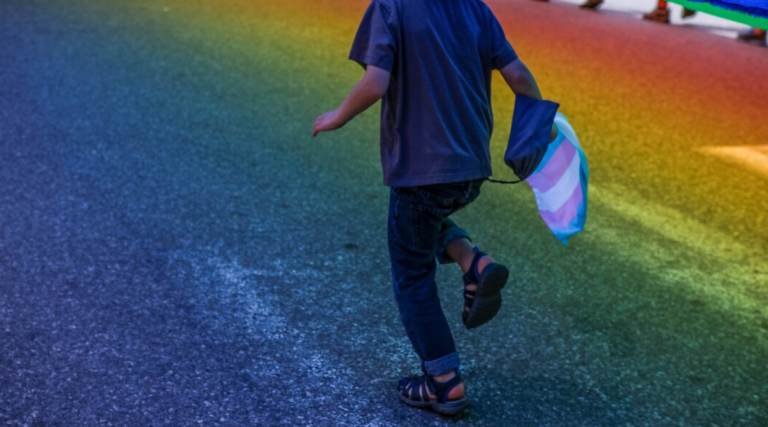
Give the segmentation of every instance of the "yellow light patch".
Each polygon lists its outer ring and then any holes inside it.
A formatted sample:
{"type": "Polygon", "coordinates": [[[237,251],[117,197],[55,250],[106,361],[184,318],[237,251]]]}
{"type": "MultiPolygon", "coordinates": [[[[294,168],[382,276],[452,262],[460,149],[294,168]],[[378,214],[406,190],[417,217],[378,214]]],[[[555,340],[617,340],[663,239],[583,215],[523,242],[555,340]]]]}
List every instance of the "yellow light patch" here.
{"type": "Polygon", "coordinates": [[[768,177],[768,145],[758,145],[756,146],[716,146],[702,147],[699,150],[705,153],[715,155],[729,162],[745,166],[768,177]]]}

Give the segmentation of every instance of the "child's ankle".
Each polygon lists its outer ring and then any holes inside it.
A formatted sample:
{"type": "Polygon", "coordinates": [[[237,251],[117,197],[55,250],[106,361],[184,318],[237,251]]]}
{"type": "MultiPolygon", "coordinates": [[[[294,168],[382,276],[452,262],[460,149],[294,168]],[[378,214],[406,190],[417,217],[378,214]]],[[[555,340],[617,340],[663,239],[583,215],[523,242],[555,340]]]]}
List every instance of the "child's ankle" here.
{"type": "Polygon", "coordinates": [[[446,382],[456,376],[456,371],[455,370],[439,375],[433,376],[434,379],[439,382],[446,382]]]}

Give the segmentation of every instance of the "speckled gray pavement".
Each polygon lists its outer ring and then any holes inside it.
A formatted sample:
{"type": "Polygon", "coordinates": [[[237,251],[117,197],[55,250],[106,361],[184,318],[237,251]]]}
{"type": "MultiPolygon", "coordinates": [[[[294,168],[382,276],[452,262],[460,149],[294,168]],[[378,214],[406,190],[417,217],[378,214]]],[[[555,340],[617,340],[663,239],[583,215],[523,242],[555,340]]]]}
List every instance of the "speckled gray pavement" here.
{"type": "MultiPolygon", "coordinates": [[[[339,52],[283,53],[283,63],[262,44],[248,50],[242,40],[252,34],[242,22],[229,25],[220,13],[242,2],[169,1],[170,13],[158,1],[6,0],[0,1],[0,426],[367,426],[440,425],[503,426],[768,426],[768,339],[764,221],[743,221],[741,242],[735,244],[728,223],[735,218],[757,218],[766,208],[766,179],[747,171],[703,178],[699,184],[725,187],[723,201],[746,195],[754,201],[735,213],[682,197],[672,201],[655,191],[656,182],[628,176],[641,170],[616,163],[597,135],[592,140],[595,191],[588,232],[562,248],[539,221],[528,189],[487,186],[476,204],[456,215],[484,247],[514,271],[501,314],[485,327],[468,333],[461,325],[461,279],[455,266],[439,270],[441,295],[461,353],[471,408],[455,420],[401,405],[394,393],[398,377],[418,372],[418,364],[401,327],[391,293],[385,226],[388,190],[380,184],[375,112],[368,113],[338,133],[310,140],[313,117],[335,104],[360,70],[347,62],[343,71],[318,71],[320,81],[336,85],[319,87],[311,78],[264,81],[267,67],[303,67],[322,56],[336,55],[341,65],[348,39],[341,38],[339,52]],[[222,36],[204,38],[201,23],[179,11],[185,4],[208,17],[222,36]],[[691,241],[688,231],[714,240],[691,241]],[[638,185],[631,193],[618,185],[638,185]]],[[[680,154],[688,169],[714,167],[718,161],[680,154]]],[[[626,158],[645,159],[641,149],[627,148],[626,158]]],[[[715,36],[704,35],[698,47],[705,49],[715,36]]],[[[349,34],[351,22],[341,24],[338,35],[349,34]]],[[[514,4],[534,11],[533,1],[514,4]]],[[[580,122],[585,136],[594,128],[580,122]]]]}

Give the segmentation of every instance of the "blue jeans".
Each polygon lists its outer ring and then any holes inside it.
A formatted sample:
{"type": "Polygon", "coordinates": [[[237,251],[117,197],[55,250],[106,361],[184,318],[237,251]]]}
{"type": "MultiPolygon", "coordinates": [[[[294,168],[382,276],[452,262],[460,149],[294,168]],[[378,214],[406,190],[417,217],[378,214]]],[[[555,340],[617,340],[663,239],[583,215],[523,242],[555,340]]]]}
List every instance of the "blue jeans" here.
{"type": "Polygon", "coordinates": [[[453,241],[463,238],[469,239],[468,233],[447,217],[477,199],[484,179],[470,181],[414,187],[391,187],[388,223],[388,240],[391,262],[394,293],[402,322],[414,349],[420,358],[425,372],[430,375],[439,375],[458,368],[459,358],[449,326],[442,310],[435,281],[436,260],[443,264],[454,262],[445,253],[446,246],[453,241]]]}

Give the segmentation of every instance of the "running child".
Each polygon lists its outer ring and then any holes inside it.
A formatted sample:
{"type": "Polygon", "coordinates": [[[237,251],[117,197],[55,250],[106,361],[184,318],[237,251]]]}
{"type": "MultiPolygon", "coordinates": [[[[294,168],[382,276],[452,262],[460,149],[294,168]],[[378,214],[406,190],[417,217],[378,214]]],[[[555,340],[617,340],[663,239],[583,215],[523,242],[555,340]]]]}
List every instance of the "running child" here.
{"type": "Polygon", "coordinates": [[[380,152],[385,185],[390,187],[388,226],[388,243],[395,298],[405,330],[421,363],[424,376],[402,379],[397,387],[398,397],[407,404],[454,415],[469,405],[459,371],[459,356],[439,299],[435,281],[436,263],[457,263],[465,274],[463,321],[467,328],[475,328],[491,320],[501,308],[501,293],[509,274],[508,269],[472,245],[469,234],[448,217],[475,200],[483,183],[492,173],[489,146],[493,125],[491,102],[491,74],[494,69],[499,70],[514,94],[542,99],[535,79],[510,45],[500,24],[488,6],[480,0],[373,0],[367,8],[354,40],[349,58],[361,64],[366,72],[339,107],[320,116],[315,121],[313,135],[338,129],[381,99],[380,152]]]}

